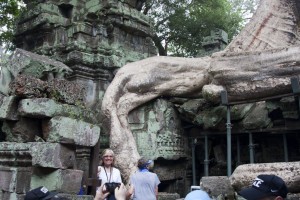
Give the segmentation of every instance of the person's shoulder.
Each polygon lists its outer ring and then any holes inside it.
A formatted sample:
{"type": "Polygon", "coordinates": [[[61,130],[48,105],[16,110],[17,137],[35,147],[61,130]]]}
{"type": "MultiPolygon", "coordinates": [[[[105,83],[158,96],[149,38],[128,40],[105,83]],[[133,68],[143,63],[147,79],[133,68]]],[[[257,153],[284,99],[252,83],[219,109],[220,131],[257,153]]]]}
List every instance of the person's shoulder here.
{"type": "Polygon", "coordinates": [[[150,173],[154,176],[157,176],[157,174],[153,172],[148,172],[150,173]]]}
{"type": "Polygon", "coordinates": [[[144,172],[144,174],[148,176],[157,177],[157,174],[152,172],[144,172]]]}
{"type": "Polygon", "coordinates": [[[117,168],[113,167],[113,170],[119,172],[120,174],[120,170],[117,168]]]}
{"type": "Polygon", "coordinates": [[[141,175],[142,174],[144,174],[138,171],[137,171],[135,172],[132,174],[131,173],[131,177],[137,177],[141,175]]]}

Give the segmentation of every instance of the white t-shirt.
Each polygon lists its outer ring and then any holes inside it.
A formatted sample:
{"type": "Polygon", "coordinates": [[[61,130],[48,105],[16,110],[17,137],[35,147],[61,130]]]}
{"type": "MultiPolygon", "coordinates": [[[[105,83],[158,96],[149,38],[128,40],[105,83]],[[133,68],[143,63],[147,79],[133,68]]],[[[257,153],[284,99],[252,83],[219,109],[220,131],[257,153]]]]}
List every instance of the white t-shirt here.
{"type": "Polygon", "coordinates": [[[121,183],[122,181],[120,171],[116,168],[111,168],[111,170],[106,170],[106,172],[103,166],[98,166],[98,172],[100,171],[100,173],[98,173],[98,177],[98,178],[102,180],[101,184],[105,184],[107,182],[114,182],[121,183]],[[112,171],[112,175],[111,173],[112,171]]]}

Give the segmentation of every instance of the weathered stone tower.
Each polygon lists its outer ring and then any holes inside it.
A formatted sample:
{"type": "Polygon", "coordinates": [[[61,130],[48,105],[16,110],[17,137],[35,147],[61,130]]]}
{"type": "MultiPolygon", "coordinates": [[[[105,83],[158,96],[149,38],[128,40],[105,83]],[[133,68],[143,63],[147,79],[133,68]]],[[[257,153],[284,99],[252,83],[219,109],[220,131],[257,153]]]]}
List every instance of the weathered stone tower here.
{"type": "Polygon", "coordinates": [[[118,69],[127,63],[139,60],[156,54],[155,49],[150,38],[152,32],[150,19],[136,9],[140,1],[132,0],[121,1],[115,0],[87,0],[75,1],[50,0],[46,1],[26,1],[28,12],[24,12],[20,18],[16,30],[14,42],[18,48],[49,56],[64,63],[75,72],[67,79],[74,80],[83,84],[87,90],[86,99],[86,104],[90,107],[94,106],[99,107],[104,92],[118,69]]]}

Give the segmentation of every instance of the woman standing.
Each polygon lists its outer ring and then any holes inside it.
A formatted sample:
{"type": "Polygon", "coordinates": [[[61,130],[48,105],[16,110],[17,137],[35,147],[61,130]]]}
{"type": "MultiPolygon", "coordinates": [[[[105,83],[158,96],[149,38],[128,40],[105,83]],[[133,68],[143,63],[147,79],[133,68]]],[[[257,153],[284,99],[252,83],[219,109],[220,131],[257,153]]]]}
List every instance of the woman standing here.
{"type": "MultiPolygon", "coordinates": [[[[105,149],[102,153],[100,162],[100,166],[98,166],[98,178],[101,179],[101,184],[104,185],[105,183],[109,183],[113,182],[118,183],[122,183],[121,175],[119,170],[118,169],[114,167],[114,152],[110,149],[105,149]]],[[[113,195],[108,195],[110,196],[106,199],[114,199],[113,195]]]]}
{"type": "Polygon", "coordinates": [[[156,174],[149,171],[150,168],[153,167],[153,162],[154,161],[143,158],[142,158],[138,160],[138,165],[139,171],[132,175],[130,179],[131,183],[132,184],[134,188],[133,195],[133,200],[156,200],[157,198],[158,190],[158,186],[160,183],[158,176],[156,174]]]}

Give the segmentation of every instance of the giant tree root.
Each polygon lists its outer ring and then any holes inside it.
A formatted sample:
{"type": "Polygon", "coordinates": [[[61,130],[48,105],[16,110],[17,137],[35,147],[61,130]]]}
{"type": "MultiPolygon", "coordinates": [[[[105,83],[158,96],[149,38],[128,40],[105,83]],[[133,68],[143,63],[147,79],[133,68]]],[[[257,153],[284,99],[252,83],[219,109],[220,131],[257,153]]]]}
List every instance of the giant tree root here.
{"type": "Polygon", "coordinates": [[[121,68],[108,88],[104,97],[102,108],[104,119],[104,125],[110,133],[110,145],[116,152],[116,162],[126,181],[135,169],[135,165],[139,156],[136,145],[127,120],[128,113],[135,108],[151,100],[161,96],[182,96],[186,97],[213,96],[217,97],[220,90],[227,89],[230,101],[258,99],[291,92],[290,77],[300,75],[300,47],[295,45],[299,44],[299,3],[295,0],[261,0],[261,4],[252,20],[228,47],[224,52],[217,53],[211,57],[194,58],[155,57],[128,64],[121,68]]]}

